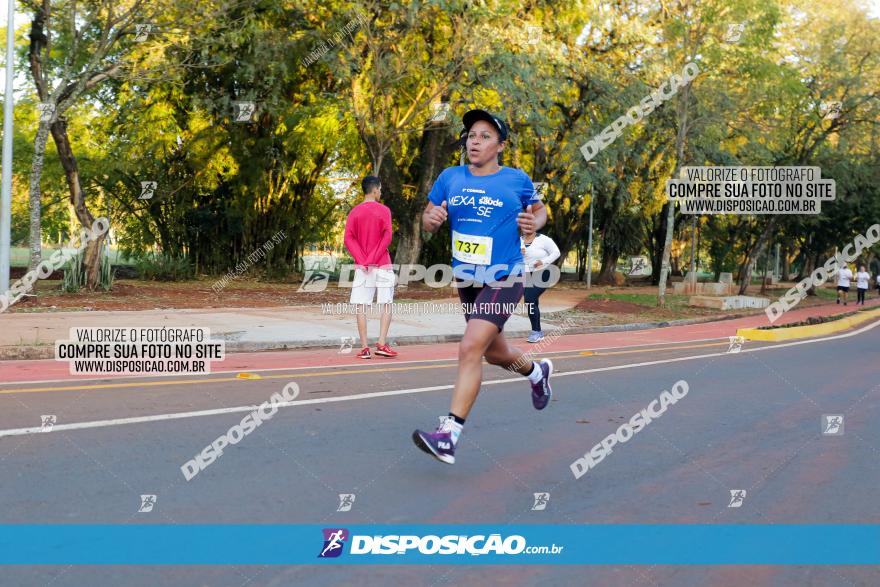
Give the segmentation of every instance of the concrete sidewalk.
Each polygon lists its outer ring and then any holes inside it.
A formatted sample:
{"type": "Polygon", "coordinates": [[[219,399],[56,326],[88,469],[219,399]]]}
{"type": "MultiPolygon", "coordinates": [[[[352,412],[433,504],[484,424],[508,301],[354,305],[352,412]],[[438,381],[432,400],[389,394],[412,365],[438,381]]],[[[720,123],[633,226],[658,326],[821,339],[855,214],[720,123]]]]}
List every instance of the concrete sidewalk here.
{"type": "MultiPolygon", "coordinates": [[[[338,347],[344,337],[357,337],[355,316],[342,313],[346,308],[335,304],[328,308],[305,306],[266,308],[189,309],[134,311],[107,311],[3,314],[0,318],[0,360],[53,358],[55,340],[67,340],[72,327],[208,327],[213,339],[224,340],[228,352],[338,347]]],[[[465,322],[457,310],[458,298],[447,298],[423,302],[397,304],[389,338],[393,345],[430,344],[458,341],[464,332],[465,322]]],[[[632,323],[607,326],[579,326],[565,329],[567,334],[577,334],[639,330],[670,326],[701,323],[755,316],[755,325],[768,324],[762,310],[752,310],[694,319],[652,323],[632,323]]],[[[583,299],[584,292],[576,290],[547,291],[541,299],[542,315],[569,309],[583,299]]],[[[782,324],[804,319],[809,316],[820,316],[858,309],[854,304],[845,307],[830,304],[794,310],[785,314],[776,324],[782,324]]],[[[526,315],[512,315],[504,331],[511,338],[526,337],[531,329],[526,315]]],[[[378,316],[369,316],[368,329],[372,342],[378,333],[378,316]]],[[[558,327],[558,321],[542,319],[543,330],[551,331],[558,327]]],[[[877,300],[870,300],[868,307],[880,304],[877,300]]]]}
{"type": "MultiPolygon", "coordinates": [[[[549,345],[536,346],[533,350],[540,353],[590,350],[725,339],[736,334],[738,329],[765,326],[768,322],[766,316],[762,313],[738,318],[677,324],[668,323],[643,326],[627,324],[610,327],[594,327],[586,329],[569,329],[557,334],[548,324],[546,332],[554,334],[549,345]]],[[[304,348],[299,345],[294,345],[297,350],[268,350],[261,352],[235,351],[228,348],[225,359],[212,364],[212,373],[232,373],[269,370],[309,369],[315,367],[343,367],[365,363],[356,358],[353,350],[341,351],[337,342],[320,347],[304,348]]],[[[94,375],[70,375],[69,363],[50,359],[54,347],[42,346],[41,352],[49,351],[43,360],[0,360],[0,383],[27,382],[31,381],[96,379],[94,375]]],[[[403,362],[449,360],[455,359],[458,352],[457,341],[451,340],[446,342],[410,343],[400,349],[400,359],[376,360],[370,363],[389,364],[403,362]]],[[[854,308],[830,304],[818,307],[797,308],[785,314],[776,324],[801,321],[811,316],[824,316],[849,312],[854,308]]],[[[505,331],[512,344],[523,350],[531,350],[522,337],[516,337],[505,331]]],[[[126,378],[130,375],[107,374],[98,379],[126,378]]],[[[876,301],[867,306],[880,307],[876,301]]],[[[390,337],[395,343],[399,341],[396,337],[390,337]]],[[[222,316],[216,313],[215,318],[219,320],[222,316]]]]}
{"type": "MultiPolygon", "coordinates": [[[[0,319],[0,359],[32,359],[53,357],[55,341],[68,339],[71,327],[205,327],[210,329],[212,339],[225,340],[227,351],[253,351],[274,349],[338,347],[343,337],[357,336],[356,321],[346,304],[329,304],[326,308],[314,305],[265,308],[186,309],[132,311],[88,311],[3,314],[0,319]]],[[[395,304],[395,313],[389,337],[393,344],[407,344],[445,342],[459,339],[464,332],[465,322],[458,308],[459,299],[451,297],[429,301],[395,304]]],[[[541,313],[550,313],[573,308],[583,297],[583,292],[567,290],[547,292],[541,299],[541,313]]],[[[526,315],[512,315],[505,330],[517,335],[530,332],[530,325],[526,315]]],[[[378,334],[378,314],[368,314],[368,331],[372,341],[378,334]]],[[[552,328],[553,323],[547,320],[547,327],[552,328]]]]}

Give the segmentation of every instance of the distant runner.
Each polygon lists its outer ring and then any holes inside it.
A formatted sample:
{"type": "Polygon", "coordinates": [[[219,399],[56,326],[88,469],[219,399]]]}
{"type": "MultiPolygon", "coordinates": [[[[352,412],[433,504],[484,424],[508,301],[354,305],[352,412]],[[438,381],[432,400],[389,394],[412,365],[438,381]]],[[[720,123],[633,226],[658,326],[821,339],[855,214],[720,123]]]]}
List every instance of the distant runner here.
{"type": "Polygon", "coordinates": [[[435,432],[414,431],[413,440],[419,448],[447,464],[455,463],[455,449],[464,424],[480,390],[483,357],[491,364],[517,371],[530,380],[532,402],[535,409],[542,410],[548,405],[552,393],[549,381],[554,366],[548,358],[535,363],[507,343],[502,331],[513,307],[523,296],[523,260],[520,248],[519,231],[531,233],[545,226],[547,210],[537,198],[532,180],[521,170],[501,166],[498,161],[508,139],[508,128],[502,120],[483,110],[471,110],[463,116],[469,164],[446,168],[433,185],[422,219],[424,229],[433,233],[449,218],[452,246],[452,263],[461,302],[466,305],[466,330],[459,346],[458,371],[449,414],[440,418],[441,423],[435,432]]]}
{"type": "Polygon", "coordinates": [[[844,263],[838,274],[837,291],[837,299],[836,303],[840,304],[841,291],[843,294],[844,305],[847,305],[847,297],[850,286],[851,279],[853,278],[853,274],[846,263],[844,263]]]}

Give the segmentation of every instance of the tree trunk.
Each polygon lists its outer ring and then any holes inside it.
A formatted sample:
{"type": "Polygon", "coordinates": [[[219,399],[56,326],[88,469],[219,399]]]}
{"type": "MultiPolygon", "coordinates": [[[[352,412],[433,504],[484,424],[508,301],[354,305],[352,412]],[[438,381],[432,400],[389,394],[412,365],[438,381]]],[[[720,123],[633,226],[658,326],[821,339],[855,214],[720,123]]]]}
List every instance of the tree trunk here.
{"type": "Polygon", "coordinates": [[[769,254],[765,255],[764,272],[763,270],[760,290],[759,292],[762,296],[766,294],[766,285],[768,272],[769,254]]]}
{"type": "Polygon", "coordinates": [[[598,284],[616,285],[614,278],[614,274],[616,262],[615,260],[607,259],[603,256],[602,263],[598,276],[593,281],[593,283],[598,284]]]}
{"type": "Polygon", "coordinates": [[[602,234],[602,242],[601,265],[598,277],[594,282],[600,284],[605,284],[616,285],[614,278],[614,273],[616,269],[617,261],[620,255],[620,250],[610,246],[608,246],[608,242],[605,237],[604,231],[602,234]]]}
{"type": "Polygon", "coordinates": [[[781,272],[780,281],[787,281],[789,277],[790,271],[789,252],[787,246],[781,247],[781,272]]]}
{"type": "MultiPolygon", "coordinates": [[[[804,276],[807,276],[811,274],[817,265],[818,261],[818,254],[814,257],[806,254],[804,264],[804,276]]],[[[811,281],[807,290],[807,295],[812,296],[817,295],[814,287],[811,281]]]]}
{"type": "MultiPolygon", "coordinates": [[[[658,282],[658,306],[662,307],[665,306],[665,295],[666,285],[670,272],[670,267],[669,263],[671,251],[672,239],[674,228],[674,203],[670,201],[667,213],[664,245],[662,253],[660,276],[658,282]]],[[[676,165],[676,172],[673,176],[677,175],[678,163],[676,165]]]]}
{"type": "Polygon", "coordinates": [[[421,236],[421,211],[408,221],[402,219],[399,223],[398,243],[394,259],[394,263],[400,265],[417,263],[421,250],[422,241],[421,236]]]}
{"type": "Polygon", "coordinates": [[[799,281],[805,277],[805,269],[808,263],[808,251],[810,244],[809,242],[805,242],[801,247],[797,255],[794,260],[794,265],[798,266],[798,273],[795,277],[795,281],[799,281]]]}
{"type": "Polygon", "coordinates": [[[666,220],[671,201],[667,201],[661,210],[653,231],[653,237],[651,253],[652,275],[651,274],[652,285],[659,285],[660,279],[663,256],[663,247],[659,243],[665,243],[665,238],[667,225],[666,220]]]}
{"type": "MultiPolygon", "coordinates": [[[[688,130],[688,106],[690,87],[690,81],[682,88],[677,105],[678,127],[676,139],[676,162],[672,177],[677,179],[682,164],[685,142],[688,130]]],[[[666,284],[670,271],[669,262],[674,229],[674,215],[675,205],[670,199],[666,219],[666,231],[662,256],[660,276],[658,286],[658,306],[665,307],[665,296],[666,284]]]]}
{"type": "MultiPolygon", "coordinates": [[[[560,257],[558,261],[557,260],[558,265],[561,269],[571,250],[571,245],[566,242],[564,243],[556,243],[560,250],[560,257]]],[[[576,272],[579,261],[576,254],[576,272]]]]}
{"type": "Polygon", "coordinates": [[[751,272],[747,270],[753,265],[765,246],[769,238],[771,232],[775,225],[777,216],[774,216],[769,219],[760,236],[752,247],[747,256],[744,266],[741,266],[739,277],[739,295],[744,295],[750,283],[751,272]]]}
{"type": "MultiPolygon", "coordinates": [[[[30,225],[29,246],[30,244],[29,270],[33,270],[41,261],[41,198],[40,183],[44,162],[45,147],[48,139],[49,121],[40,122],[34,142],[34,151],[32,161],[32,168],[29,183],[30,225]]],[[[34,80],[38,96],[42,103],[48,99],[48,88],[43,77],[42,62],[42,52],[46,47],[48,39],[44,31],[44,27],[50,5],[46,0],[43,5],[35,9],[29,37],[29,50],[28,55],[31,74],[34,80]]]]}
{"type": "Polygon", "coordinates": [[[34,151],[32,161],[32,168],[29,181],[30,225],[29,243],[30,247],[29,264],[29,270],[34,270],[41,261],[41,194],[40,181],[44,164],[45,147],[48,140],[49,126],[46,122],[40,122],[34,142],[34,151]]]}
{"type": "Polygon", "coordinates": [[[875,263],[877,256],[873,251],[869,250],[866,252],[867,257],[865,263],[866,271],[876,278],[877,278],[877,272],[875,268],[875,263]]]}
{"type": "Polygon", "coordinates": [[[748,254],[746,261],[740,265],[737,275],[737,283],[739,286],[738,295],[744,295],[744,294],[751,282],[752,267],[750,257],[748,254]]]}
{"type": "MultiPolygon", "coordinates": [[[[60,117],[52,123],[51,130],[61,164],[64,170],[70,193],[70,201],[78,220],[83,227],[90,230],[95,218],[87,208],[79,177],[78,166],[69,141],[66,118],[60,117]]],[[[83,259],[83,264],[86,274],[86,285],[92,291],[98,286],[101,266],[101,257],[100,252],[106,233],[95,240],[91,240],[87,245],[83,259]]]]}

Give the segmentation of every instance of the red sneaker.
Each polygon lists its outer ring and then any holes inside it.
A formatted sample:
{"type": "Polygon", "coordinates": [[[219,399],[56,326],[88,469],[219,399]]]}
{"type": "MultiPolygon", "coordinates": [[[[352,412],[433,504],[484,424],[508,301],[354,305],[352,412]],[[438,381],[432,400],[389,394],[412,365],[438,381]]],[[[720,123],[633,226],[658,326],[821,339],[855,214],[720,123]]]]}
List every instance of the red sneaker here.
{"type": "Polygon", "coordinates": [[[362,359],[370,359],[372,358],[370,350],[368,347],[364,347],[356,356],[357,358],[362,359]]]}
{"type": "Polygon", "coordinates": [[[389,358],[393,358],[397,357],[399,353],[391,349],[388,344],[381,345],[377,343],[375,353],[379,356],[389,358]]]}

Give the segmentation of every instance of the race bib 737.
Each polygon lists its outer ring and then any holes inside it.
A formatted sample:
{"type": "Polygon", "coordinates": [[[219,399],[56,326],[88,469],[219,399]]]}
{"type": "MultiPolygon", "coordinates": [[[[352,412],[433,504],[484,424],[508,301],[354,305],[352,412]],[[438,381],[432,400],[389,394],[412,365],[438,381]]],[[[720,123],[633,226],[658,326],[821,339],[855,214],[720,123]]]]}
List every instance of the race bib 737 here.
{"type": "Polygon", "coordinates": [[[454,258],[464,263],[480,265],[491,265],[493,237],[479,236],[465,234],[452,230],[452,253],[454,258]]]}

